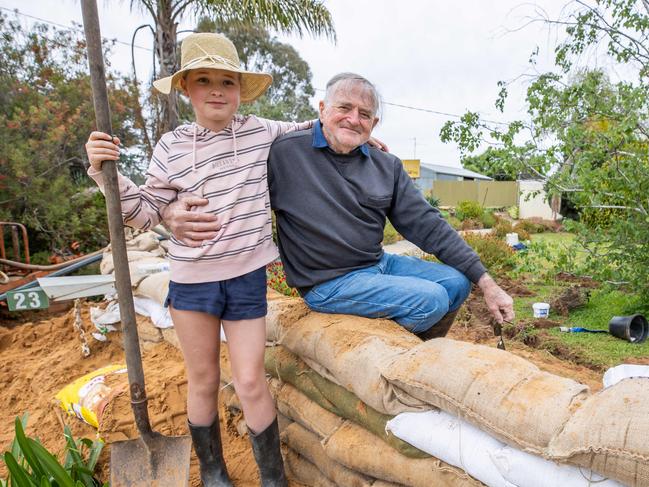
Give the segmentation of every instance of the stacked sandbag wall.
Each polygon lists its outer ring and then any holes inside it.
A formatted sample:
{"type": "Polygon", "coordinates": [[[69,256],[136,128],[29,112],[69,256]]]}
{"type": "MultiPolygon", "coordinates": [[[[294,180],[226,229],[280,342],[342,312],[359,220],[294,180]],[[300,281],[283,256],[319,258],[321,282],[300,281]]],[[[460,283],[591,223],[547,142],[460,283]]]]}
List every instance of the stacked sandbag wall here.
{"type": "Polygon", "coordinates": [[[389,415],[438,408],[469,422],[508,445],[549,460],[573,464],[633,487],[649,487],[649,379],[628,379],[593,396],[586,385],[541,371],[533,364],[508,352],[484,346],[444,339],[422,342],[391,322],[340,315],[327,316],[305,311],[297,320],[286,319],[288,314],[295,316],[295,300],[273,296],[267,321],[269,338],[295,353],[321,375],[342,386],[378,412],[389,415]]]}
{"type": "MultiPolygon", "coordinates": [[[[268,341],[279,346],[267,349],[267,371],[281,382],[276,391],[284,391],[287,383],[320,407],[344,421],[338,437],[326,437],[287,414],[288,419],[318,438],[326,455],[320,464],[312,464],[323,476],[316,485],[336,485],[327,462],[334,461],[368,478],[407,485],[422,485],[407,475],[400,479],[390,478],[369,464],[349,466],[355,448],[345,454],[336,440],[350,429],[360,428],[371,437],[365,439],[374,447],[381,445],[411,461],[438,461],[385,432],[385,423],[395,415],[407,412],[420,412],[438,408],[469,422],[500,441],[524,452],[555,461],[573,464],[619,481],[631,487],[649,487],[649,379],[628,379],[593,396],[583,384],[544,372],[525,360],[507,352],[484,346],[444,339],[423,342],[391,321],[339,315],[324,315],[309,311],[301,300],[283,297],[269,290],[268,341]]],[[[168,284],[168,273],[158,273],[139,280],[137,292],[149,296],[162,305],[168,284]]],[[[286,463],[303,466],[304,477],[315,474],[304,454],[291,452],[286,463]]],[[[309,436],[294,426],[283,435],[287,443],[305,440],[309,436]]],[[[477,482],[452,467],[440,464],[444,471],[449,468],[457,478],[465,482],[477,482]]],[[[409,472],[395,458],[394,472],[409,472]]],[[[174,343],[173,330],[164,330],[164,339],[174,343]]],[[[155,255],[144,258],[161,258],[155,255]]]]}
{"type": "MultiPolygon", "coordinates": [[[[285,463],[290,476],[306,485],[365,487],[407,486],[474,487],[482,485],[460,470],[435,459],[386,433],[385,424],[390,417],[377,412],[362,403],[350,392],[320,376],[297,357],[282,347],[267,347],[266,367],[278,378],[271,379],[270,388],[276,401],[279,415],[282,441],[286,446],[284,453],[285,463]],[[353,416],[356,421],[349,420],[347,416],[353,416]]],[[[235,393],[231,388],[227,344],[222,355],[222,399],[229,408],[239,408],[235,393]]]]}

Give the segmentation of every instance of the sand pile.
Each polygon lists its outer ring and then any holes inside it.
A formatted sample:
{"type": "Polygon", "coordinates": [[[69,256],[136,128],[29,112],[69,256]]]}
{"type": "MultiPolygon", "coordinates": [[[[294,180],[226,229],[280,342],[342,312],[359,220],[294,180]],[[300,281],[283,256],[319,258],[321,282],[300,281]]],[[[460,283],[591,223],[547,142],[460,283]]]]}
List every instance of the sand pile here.
{"type": "MultiPolygon", "coordinates": [[[[101,343],[89,337],[91,354],[88,358],[82,356],[78,334],[73,328],[74,309],[62,314],[37,321],[7,327],[5,322],[0,327],[0,390],[4,391],[0,398],[0,451],[6,451],[14,435],[14,418],[29,411],[28,435],[39,437],[46,448],[58,454],[64,450],[63,424],[70,426],[75,437],[94,438],[97,433],[94,428],[73,417],[68,417],[52,401],[58,391],[78,377],[109,364],[124,362],[120,332],[110,333],[108,342],[101,343]]],[[[162,340],[156,344],[146,343],[143,347],[143,358],[150,413],[155,429],[166,434],[186,434],[184,399],[186,384],[180,351],[162,340]]],[[[241,417],[231,417],[221,405],[221,429],[228,469],[236,487],[250,487],[259,485],[258,475],[248,440],[237,432],[236,427],[241,417]]],[[[135,434],[128,397],[122,395],[114,399],[105,410],[101,435],[108,442],[131,437],[135,434]]],[[[102,480],[108,480],[110,447],[106,446],[100,462],[102,480]]],[[[192,454],[190,485],[199,486],[198,463],[192,454]]],[[[83,303],[82,316],[86,331],[90,330],[89,308],[92,303],[83,303]]],[[[0,461],[0,479],[7,475],[4,463],[0,461]]],[[[299,483],[292,483],[290,487],[300,487],[299,483]]]]}

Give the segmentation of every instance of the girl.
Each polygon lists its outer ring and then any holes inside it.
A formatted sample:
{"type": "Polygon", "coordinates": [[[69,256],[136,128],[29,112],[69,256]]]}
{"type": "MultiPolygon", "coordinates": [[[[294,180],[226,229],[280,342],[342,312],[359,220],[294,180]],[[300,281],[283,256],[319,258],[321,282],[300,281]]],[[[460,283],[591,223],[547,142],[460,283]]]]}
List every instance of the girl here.
{"type": "MultiPolygon", "coordinates": [[[[266,299],[266,264],[279,257],[272,239],[270,208],[266,175],[266,165],[270,145],[275,138],[288,131],[311,128],[312,122],[297,124],[272,121],[235,114],[241,102],[251,102],[264,93],[272,80],[270,74],[242,71],[234,44],[220,34],[201,33],[190,35],[183,40],[181,48],[181,69],[171,76],[154,82],[155,88],[166,95],[174,88],[189,96],[197,122],[182,126],[162,136],[155,148],[144,185],[139,188],[123,175],[118,175],[124,223],[146,230],[158,224],[163,207],[184,195],[201,196],[209,201],[204,210],[217,215],[222,226],[215,238],[199,247],[189,247],[172,237],[169,252],[171,279],[167,301],[184,357],[188,380],[187,410],[189,427],[200,466],[202,483],[206,486],[232,486],[222,454],[217,405],[219,382],[219,335],[221,324],[228,342],[234,386],[242,406],[263,486],[286,486],[274,404],[265,379],[264,363],[266,299]]],[[[91,166],[87,173],[103,188],[101,161],[117,160],[119,140],[101,132],[92,132],[86,147],[91,166]]]]}

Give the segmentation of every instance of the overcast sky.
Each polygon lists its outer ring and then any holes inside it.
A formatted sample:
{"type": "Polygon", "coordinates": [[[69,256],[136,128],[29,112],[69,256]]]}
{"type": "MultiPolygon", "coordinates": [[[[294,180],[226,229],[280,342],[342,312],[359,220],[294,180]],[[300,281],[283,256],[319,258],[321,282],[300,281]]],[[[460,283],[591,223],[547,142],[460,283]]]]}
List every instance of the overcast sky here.
{"type": "MultiPolygon", "coordinates": [[[[567,0],[549,0],[525,3],[520,0],[326,0],[325,4],[331,10],[337,34],[337,44],[325,39],[279,37],[294,46],[311,67],[314,87],[321,90],[331,76],[341,71],[353,71],[363,75],[376,84],[385,102],[382,119],[374,134],[388,144],[391,151],[403,159],[418,158],[423,162],[453,166],[459,165],[460,154],[454,145],[440,143],[438,132],[449,116],[389,105],[394,104],[459,115],[468,109],[481,112],[486,118],[507,122],[524,116],[524,78],[512,84],[507,109],[503,115],[494,108],[498,80],[509,81],[532,71],[528,62],[531,52],[539,46],[538,70],[552,69],[552,57],[557,35],[538,22],[518,30],[541,7],[551,15],[556,15],[567,0]]],[[[75,0],[0,0],[3,13],[7,14],[7,9],[17,9],[23,14],[20,18],[27,25],[34,20],[27,15],[67,26],[81,21],[81,4],[75,0]]],[[[130,1],[98,0],[102,35],[129,44],[135,28],[151,21],[143,12],[129,10],[130,1]]],[[[140,80],[150,73],[152,37],[144,28],[136,38],[138,74],[140,80]]],[[[110,60],[114,67],[123,71],[130,71],[130,47],[119,43],[110,60]]],[[[184,19],[179,29],[192,29],[194,19],[184,19]]],[[[315,107],[323,92],[318,90],[312,103],[315,107]]]]}

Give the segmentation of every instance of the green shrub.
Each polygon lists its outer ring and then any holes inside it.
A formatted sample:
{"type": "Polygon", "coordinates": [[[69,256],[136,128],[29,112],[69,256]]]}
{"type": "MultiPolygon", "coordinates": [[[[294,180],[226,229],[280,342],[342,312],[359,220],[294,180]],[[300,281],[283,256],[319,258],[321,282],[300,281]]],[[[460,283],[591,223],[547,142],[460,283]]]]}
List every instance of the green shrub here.
{"type": "Polygon", "coordinates": [[[514,206],[508,207],[506,211],[511,218],[516,220],[517,219],[519,218],[519,207],[515,205],[514,206]]]}
{"type": "Polygon", "coordinates": [[[441,202],[440,198],[434,196],[433,192],[434,191],[430,190],[424,193],[424,197],[426,200],[432,207],[439,208],[441,202]]]}
{"type": "Polygon", "coordinates": [[[529,234],[534,234],[541,233],[545,232],[546,228],[541,222],[540,224],[540,219],[536,220],[529,219],[525,219],[520,221],[514,226],[514,230],[521,230],[526,232],[529,234]]]}
{"type": "Polygon", "coordinates": [[[620,219],[625,219],[627,218],[625,210],[614,208],[587,208],[580,209],[580,220],[588,229],[609,229],[614,223],[620,219]]]}
{"type": "Polygon", "coordinates": [[[464,236],[465,241],[476,251],[480,257],[483,264],[488,268],[491,273],[497,274],[501,274],[513,268],[513,261],[514,251],[502,240],[492,235],[468,234],[464,236]]]}
{"type": "Polygon", "coordinates": [[[493,228],[496,224],[497,220],[496,217],[492,211],[485,210],[482,215],[481,220],[484,229],[485,228],[493,228]]]}
{"type": "MultiPolygon", "coordinates": [[[[65,459],[63,464],[37,440],[27,437],[24,431],[27,421],[27,413],[21,419],[17,417],[15,421],[15,437],[8,451],[4,453],[3,458],[8,471],[8,477],[2,484],[23,487],[38,486],[101,487],[102,483],[94,477],[95,468],[104,444],[99,440],[92,441],[86,438],[75,440],[67,426],[63,429],[66,443],[65,452],[65,459]]],[[[108,483],[102,485],[107,487],[108,483]]]]}
{"type": "Polygon", "coordinates": [[[461,220],[474,219],[478,220],[482,218],[484,211],[483,207],[478,203],[474,201],[461,201],[456,208],[456,216],[461,220]]]}
{"type": "Polygon", "coordinates": [[[509,221],[501,218],[493,228],[493,235],[499,238],[505,238],[506,234],[513,232],[513,224],[509,221]]]}

